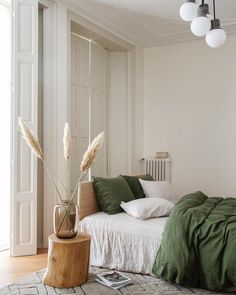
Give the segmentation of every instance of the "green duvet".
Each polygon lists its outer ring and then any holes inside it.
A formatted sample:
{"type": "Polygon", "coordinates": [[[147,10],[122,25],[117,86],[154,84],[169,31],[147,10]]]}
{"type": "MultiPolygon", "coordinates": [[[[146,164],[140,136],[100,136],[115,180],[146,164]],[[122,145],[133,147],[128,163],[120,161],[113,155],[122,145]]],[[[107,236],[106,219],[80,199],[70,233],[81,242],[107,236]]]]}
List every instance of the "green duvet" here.
{"type": "Polygon", "coordinates": [[[209,198],[201,192],[197,192],[185,196],[177,203],[170,216],[166,224],[160,248],[157,254],[153,268],[153,273],[160,278],[172,282],[214,290],[221,290],[229,287],[236,286],[236,199],[232,198],[225,199],[216,197],[209,198]]]}

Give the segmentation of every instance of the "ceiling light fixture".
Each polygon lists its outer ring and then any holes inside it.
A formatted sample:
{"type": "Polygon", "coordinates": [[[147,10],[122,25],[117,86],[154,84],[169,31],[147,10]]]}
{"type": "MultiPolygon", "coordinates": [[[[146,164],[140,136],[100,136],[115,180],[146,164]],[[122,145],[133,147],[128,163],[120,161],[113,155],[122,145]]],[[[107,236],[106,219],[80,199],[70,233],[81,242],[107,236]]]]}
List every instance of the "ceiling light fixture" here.
{"type": "Polygon", "coordinates": [[[202,4],[199,7],[197,13],[197,17],[195,17],[192,21],[191,26],[191,30],[193,34],[199,37],[201,37],[207,34],[210,30],[211,26],[211,22],[207,15],[209,15],[209,8],[208,4],[206,4],[205,5],[204,0],[202,0],[202,4]]]}
{"type": "Polygon", "coordinates": [[[206,43],[207,43],[209,47],[216,48],[220,47],[221,46],[225,43],[226,39],[226,33],[220,26],[220,20],[216,18],[215,0],[213,0],[214,19],[212,20],[211,21],[211,28],[209,32],[206,36],[206,43]]]}
{"type": "Polygon", "coordinates": [[[180,8],[180,14],[181,18],[185,21],[191,21],[197,16],[198,6],[195,0],[187,0],[187,2],[183,4],[182,5],[180,8]]]}
{"type": "Polygon", "coordinates": [[[180,14],[181,18],[185,21],[191,21],[191,30],[193,34],[199,37],[206,36],[206,42],[209,46],[213,48],[217,48],[221,46],[225,43],[226,39],[226,34],[224,30],[220,26],[220,20],[216,18],[216,11],[215,0],[212,0],[213,2],[214,17],[209,12],[209,5],[205,4],[205,0],[202,0],[200,5],[196,4],[196,0],[187,0],[187,2],[183,4],[180,9],[180,14]]]}

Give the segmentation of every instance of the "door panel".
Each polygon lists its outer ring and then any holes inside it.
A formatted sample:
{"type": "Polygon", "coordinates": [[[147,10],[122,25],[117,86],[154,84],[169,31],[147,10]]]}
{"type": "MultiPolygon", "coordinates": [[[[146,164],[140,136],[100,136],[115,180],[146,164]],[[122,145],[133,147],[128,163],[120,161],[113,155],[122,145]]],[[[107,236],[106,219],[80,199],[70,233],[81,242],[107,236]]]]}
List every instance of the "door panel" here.
{"type": "Polygon", "coordinates": [[[73,146],[72,147],[72,155],[70,171],[71,176],[70,179],[70,188],[72,192],[76,185],[78,177],[80,173],[80,165],[83,155],[87,148],[89,141],[89,42],[76,36],[71,35],[71,90],[70,113],[70,120],[72,139],[73,146]]]}
{"type": "MultiPolygon", "coordinates": [[[[108,52],[100,46],[72,34],[71,37],[71,90],[70,113],[70,118],[74,148],[72,153],[71,170],[71,190],[75,186],[76,178],[72,175],[80,173],[80,165],[83,155],[87,148],[90,141],[102,131],[106,131],[107,113],[107,82],[108,60],[108,52]]],[[[92,167],[91,171],[91,175],[107,176],[107,170],[106,143],[103,148],[99,153],[98,157],[92,167]]]]}
{"type": "Polygon", "coordinates": [[[18,124],[18,116],[22,117],[30,129],[37,135],[37,111],[38,113],[37,98],[38,64],[38,0],[13,0],[13,63],[13,106],[12,125],[13,129],[12,136],[13,140],[12,157],[13,161],[12,178],[12,230],[11,255],[15,256],[36,254],[37,248],[37,158],[31,153],[30,149],[26,144],[19,131],[18,124]]]}
{"type": "Polygon", "coordinates": [[[91,169],[91,175],[98,176],[107,176],[107,133],[106,135],[107,127],[107,99],[108,63],[108,51],[103,48],[95,43],[91,43],[91,100],[91,114],[90,118],[91,130],[91,140],[96,136],[102,131],[105,131],[105,143],[93,165],[91,169]]]}

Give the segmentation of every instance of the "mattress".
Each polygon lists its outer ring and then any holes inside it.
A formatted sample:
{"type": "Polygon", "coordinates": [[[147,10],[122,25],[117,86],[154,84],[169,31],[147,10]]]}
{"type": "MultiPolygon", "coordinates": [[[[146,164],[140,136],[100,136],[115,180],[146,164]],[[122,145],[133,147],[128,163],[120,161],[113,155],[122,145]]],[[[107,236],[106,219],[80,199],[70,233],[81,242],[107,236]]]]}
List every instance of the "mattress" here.
{"type": "Polygon", "coordinates": [[[124,271],[147,274],[152,274],[152,268],[161,240],[164,227],[168,217],[154,218],[146,220],[140,220],[130,216],[124,212],[113,215],[109,215],[103,212],[99,212],[85,217],[79,224],[79,230],[90,234],[92,238],[91,240],[90,259],[90,264],[95,266],[124,271]]]}

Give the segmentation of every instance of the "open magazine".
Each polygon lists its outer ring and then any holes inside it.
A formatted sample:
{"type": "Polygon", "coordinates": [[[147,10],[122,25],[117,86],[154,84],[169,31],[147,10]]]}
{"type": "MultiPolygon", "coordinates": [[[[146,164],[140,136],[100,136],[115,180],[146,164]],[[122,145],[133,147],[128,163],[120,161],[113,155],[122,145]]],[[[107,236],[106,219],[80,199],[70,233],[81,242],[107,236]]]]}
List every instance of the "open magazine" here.
{"type": "Polygon", "coordinates": [[[100,283],[106,286],[110,287],[114,289],[118,289],[132,283],[132,280],[128,277],[124,275],[117,271],[109,271],[111,272],[107,272],[100,274],[96,274],[97,278],[95,280],[100,283]]]}

